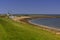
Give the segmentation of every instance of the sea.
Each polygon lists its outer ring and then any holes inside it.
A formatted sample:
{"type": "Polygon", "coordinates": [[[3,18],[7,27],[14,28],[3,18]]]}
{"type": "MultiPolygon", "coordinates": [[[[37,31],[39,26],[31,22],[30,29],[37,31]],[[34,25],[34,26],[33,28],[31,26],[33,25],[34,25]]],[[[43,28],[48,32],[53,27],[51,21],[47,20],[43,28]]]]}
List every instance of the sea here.
{"type": "MultiPolygon", "coordinates": [[[[60,18],[40,18],[36,19],[28,20],[32,23],[36,23],[34,24],[42,25],[54,28],[56,28],[60,29],[60,18]]],[[[60,15],[48,15],[51,16],[60,16],[60,15]]]]}

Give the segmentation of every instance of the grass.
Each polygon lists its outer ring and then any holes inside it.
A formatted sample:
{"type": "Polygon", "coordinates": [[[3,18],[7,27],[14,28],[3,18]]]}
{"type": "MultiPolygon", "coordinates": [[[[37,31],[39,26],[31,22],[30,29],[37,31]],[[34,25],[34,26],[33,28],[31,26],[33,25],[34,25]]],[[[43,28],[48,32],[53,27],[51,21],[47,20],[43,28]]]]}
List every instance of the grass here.
{"type": "Polygon", "coordinates": [[[1,18],[0,19],[0,40],[60,40],[60,35],[57,35],[47,31],[46,30],[38,29],[38,27],[36,27],[33,25],[32,25],[25,23],[21,23],[20,21],[20,23],[12,21],[11,19],[1,18]]]}

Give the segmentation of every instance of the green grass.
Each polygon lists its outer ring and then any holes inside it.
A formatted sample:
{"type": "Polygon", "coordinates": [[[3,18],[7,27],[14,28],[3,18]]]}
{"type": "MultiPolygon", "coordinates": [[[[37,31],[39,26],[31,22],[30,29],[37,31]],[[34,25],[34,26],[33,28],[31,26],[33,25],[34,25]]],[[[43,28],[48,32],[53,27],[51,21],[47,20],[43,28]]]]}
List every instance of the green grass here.
{"type": "Polygon", "coordinates": [[[34,25],[32,25],[25,23],[21,23],[20,21],[20,23],[12,21],[11,19],[0,18],[0,40],[60,40],[60,35],[56,35],[52,33],[45,30],[39,29],[37,28],[39,27],[35,27],[34,25]]]}

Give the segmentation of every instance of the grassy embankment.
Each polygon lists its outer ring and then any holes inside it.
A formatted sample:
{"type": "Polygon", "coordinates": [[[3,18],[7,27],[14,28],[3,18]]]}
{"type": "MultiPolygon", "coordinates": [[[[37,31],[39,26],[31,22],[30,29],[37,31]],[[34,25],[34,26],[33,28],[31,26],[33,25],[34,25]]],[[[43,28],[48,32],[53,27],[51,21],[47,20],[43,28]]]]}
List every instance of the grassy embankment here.
{"type": "Polygon", "coordinates": [[[38,27],[36,27],[33,25],[32,25],[25,23],[21,23],[20,21],[20,23],[12,21],[13,20],[2,18],[0,18],[0,40],[60,40],[60,35],[57,35],[53,33],[46,31],[47,30],[38,29],[38,27]]]}

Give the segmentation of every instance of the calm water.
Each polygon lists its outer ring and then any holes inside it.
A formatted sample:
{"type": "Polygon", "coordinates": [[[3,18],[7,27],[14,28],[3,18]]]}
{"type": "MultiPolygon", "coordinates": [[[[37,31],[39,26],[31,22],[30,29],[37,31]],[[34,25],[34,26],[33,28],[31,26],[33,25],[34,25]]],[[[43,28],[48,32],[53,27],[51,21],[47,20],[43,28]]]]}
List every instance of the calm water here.
{"type": "Polygon", "coordinates": [[[60,29],[60,18],[43,18],[41,19],[35,19],[29,20],[33,23],[37,23],[35,24],[43,25],[51,27],[58,28],[60,29]]]}

